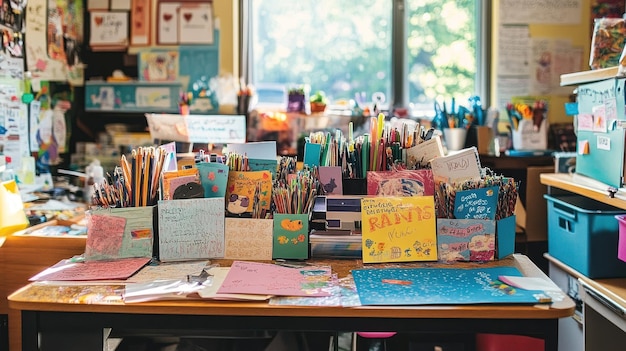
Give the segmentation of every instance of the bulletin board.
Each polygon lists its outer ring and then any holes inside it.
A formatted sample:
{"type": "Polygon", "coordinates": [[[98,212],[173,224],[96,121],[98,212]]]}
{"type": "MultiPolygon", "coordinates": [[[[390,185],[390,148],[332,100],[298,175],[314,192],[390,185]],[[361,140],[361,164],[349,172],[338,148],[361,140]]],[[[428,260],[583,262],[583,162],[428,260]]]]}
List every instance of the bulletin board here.
{"type": "Polygon", "coordinates": [[[565,114],[564,105],[573,91],[572,87],[560,87],[560,78],[562,74],[588,69],[588,59],[591,35],[589,28],[591,8],[591,0],[558,0],[550,1],[528,0],[502,0],[494,3],[494,19],[492,31],[492,38],[494,50],[492,58],[492,104],[498,107],[501,116],[506,116],[505,106],[513,97],[524,96],[544,96],[548,98],[548,119],[550,123],[571,123],[571,118],[565,114]]]}

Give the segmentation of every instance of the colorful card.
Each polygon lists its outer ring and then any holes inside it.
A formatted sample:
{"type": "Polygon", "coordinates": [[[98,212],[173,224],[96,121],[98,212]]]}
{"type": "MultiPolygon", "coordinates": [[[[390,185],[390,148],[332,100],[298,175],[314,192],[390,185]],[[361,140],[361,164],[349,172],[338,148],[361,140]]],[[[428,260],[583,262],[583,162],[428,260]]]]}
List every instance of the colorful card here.
{"type": "Polygon", "coordinates": [[[273,226],[273,219],[231,218],[225,218],[225,259],[252,260],[272,260],[273,226]]]}
{"type": "Polygon", "coordinates": [[[479,156],[476,147],[470,147],[448,155],[444,157],[438,157],[430,161],[434,179],[437,181],[441,181],[449,183],[458,183],[469,180],[481,180],[481,168],[479,156]]]}
{"type": "Polygon", "coordinates": [[[498,204],[498,195],[499,187],[493,186],[495,187],[490,187],[460,191],[456,192],[454,208],[454,217],[460,219],[496,219],[496,216],[498,204]]]}
{"type": "Polygon", "coordinates": [[[151,12],[151,0],[132,0],[131,5],[131,18],[132,24],[130,29],[131,33],[131,45],[149,45],[150,43],[151,12]]]}
{"type": "Polygon", "coordinates": [[[434,181],[431,169],[420,169],[418,170],[381,171],[371,171],[367,172],[367,194],[381,196],[434,196],[434,181]]]}
{"type": "Polygon", "coordinates": [[[273,221],[273,250],[272,255],[274,259],[308,259],[309,253],[309,235],[308,214],[281,214],[275,213],[273,221]]]}
{"type": "Polygon", "coordinates": [[[87,227],[87,237],[85,255],[85,260],[105,260],[134,257],[153,257],[153,206],[147,207],[109,208],[86,211],[87,227]]]}
{"type": "Polygon", "coordinates": [[[242,261],[234,261],[232,264],[228,273],[217,293],[221,294],[228,293],[253,294],[284,296],[330,296],[328,289],[323,289],[329,285],[331,274],[330,267],[315,267],[291,268],[269,263],[265,263],[242,261]]]}
{"type": "Polygon", "coordinates": [[[196,168],[198,169],[200,177],[200,181],[204,190],[204,198],[213,198],[217,197],[221,198],[225,197],[228,180],[229,168],[227,165],[213,162],[211,163],[206,162],[196,163],[196,168]]]}
{"type": "Polygon", "coordinates": [[[464,219],[447,219],[439,218],[437,221],[437,239],[439,252],[438,256],[440,261],[490,261],[494,260],[496,251],[496,220],[464,219]]]}
{"type": "Polygon", "coordinates": [[[227,203],[226,204],[226,212],[228,216],[237,217],[251,217],[253,213],[255,204],[255,194],[258,195],[257,203],[258,207],[261,211],[269,211],[271,200],[272,178],[270,171],[250,171],[246,172],[236,171],[230,171],[228,177],[228,182],[226,194],[227,203]],[[257,193],[257,185],[259,185],[259,190],[257,193]]]}
{"type": "Polygon", "coordinates": [[[515,288],[498,280],[498,276],[522,276],[516,267],[491,267],[467,269],[459,268],[421,268],[356,269],[352,271],[358,294],[362,305],[431,305],[496,303],[501,304],[520,303],[535,304],[539,302],[538,294],[545,296],[541,290],[526,290],[515,288]]]}
{"type": "Polygon", "coordinates": [[[441,157],[445,155],[440,137],[438,136],[433,136],[432,138],[419,144],[407,149],[407,169],[415,169],[426,168],[431,160],[437,157],[441,157]]]}
{"type": "Polygon", "coordinates": [[[433,196],[414,196],[412,197],[366,197],[361,200],[363,257],[363,263],[426,261],[437,261],[436,224],[434,201],[433,196]]]}
{"type": "Polygon", "coordinates": [[[248,163],[249,171],[268,171],[272,174],[272,179],[276,179],[276,175],[278,164],[276,159],[260,159],[248,158],[248,163]]]}
{"type": "Polygon", "coordinates": [[[163,200],[172,200],[196,198],[203,198],[205,192],[201,182],[199,172],[197,168],[192,168],[188,169],[180,170],[172,172],[163,172],[163,200]]]}
{"type": "Polygon", "coordinates": [[[139,54],[139,81],[176,81],[179,77],[179,52],[172,50],[170,51],[144,51],[139,54]]]}
{"type": "Polygon", "coordinates": [[[129,16],[128,12],[122,11],[115,12],[113,11],[90,11],[90,35],[89,44],[93,47],[103,46],[124,47],[128,46],[129,42],[129,16]]]}
{"type": "Polygon", "coordinates": [[[170,201],[159,201],[158,208],[158,252],[160,261],[179,261],[200,259],[219,258],[224,257],[224,198],[201,198],[170,201]]]}
{"type": "Polygon", "coordinates": [[[342,171],[341,167],[328,167],[324,166],[319,168],[319,180],[322,185],[326,195],[343,195],[342,171]]]}

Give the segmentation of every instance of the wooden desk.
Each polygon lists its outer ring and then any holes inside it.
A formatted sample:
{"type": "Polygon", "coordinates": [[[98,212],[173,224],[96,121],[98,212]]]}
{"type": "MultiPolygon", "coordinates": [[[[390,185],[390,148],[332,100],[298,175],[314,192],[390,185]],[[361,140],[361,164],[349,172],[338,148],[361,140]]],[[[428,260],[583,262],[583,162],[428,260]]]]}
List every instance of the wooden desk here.
{"type": "MultiPolygon", "coordinates": [[[[384,306],[342,307],[280,306],[254,302],[204,301],[199,300],[147,302],[135,304],[111,303],[86,303],[79,297],[105,290],[119,289],[123,286],[56,286],[45,284],[30,284],[9,296],[9,306],[22,312],[23,351],[57,349],[74,350],[78,339],[82,349],[102,349],[105,337],[105,328],[116,330],[184,330],[199,333],[203,330],[280,330],[303,331],[383,331],[441,333],[470,333],[487,332],[525,334],[545,338],[547,350],[557,350],[557,323],[559,318],[571,316],[575,308],[574,302],[564,294],[563,299],[548,306],[518,305],[496,305],[384,306]]],[[[525,255],[513,255],[503,260],[489,263],[457,263],[454,267],[516,266],[525,276],[536,276],[548,279],[525,255]]],[[[364,266],[361,261],[345,260],[323,261],[331,266],[340,278],[346,276],[351,269],[364,266]]],[[[450,264],[428,263],[408,263],[402,266],[431,267],[449,267],[450,264]]]]}

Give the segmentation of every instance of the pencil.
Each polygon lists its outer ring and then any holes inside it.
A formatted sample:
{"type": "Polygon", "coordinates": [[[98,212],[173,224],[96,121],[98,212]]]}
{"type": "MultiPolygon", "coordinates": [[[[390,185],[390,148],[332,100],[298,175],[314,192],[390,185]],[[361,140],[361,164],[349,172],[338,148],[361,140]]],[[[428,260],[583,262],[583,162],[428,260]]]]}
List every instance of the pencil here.
{"type": "Polygon", "coordinates": [[[131,191],[129,195],[131,199],[131,206],[137,206],[138,200],[138,196],[137,192],[138,188],[137,183],[138,179],[137,175],[138,157],[137,152],[134,148],[131,153],[132,157],[132,161],[131,184],[131,191]]]}
{"type": "Polygon", "coordinates": [[[147,206],[148,189],[149,175],[149,161],[151,152],[151,148],[144,148],[143,162],[142,169],[142,182],[141,187],[142,185],[141,192],[141,206],[147,206]]]}

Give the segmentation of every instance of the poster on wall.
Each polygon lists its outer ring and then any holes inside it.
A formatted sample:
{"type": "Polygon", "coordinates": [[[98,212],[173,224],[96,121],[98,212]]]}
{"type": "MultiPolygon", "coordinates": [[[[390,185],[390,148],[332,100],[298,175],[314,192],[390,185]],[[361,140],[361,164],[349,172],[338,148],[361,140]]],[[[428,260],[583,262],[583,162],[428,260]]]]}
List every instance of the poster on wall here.
{"type": "Polygon", "coordinates": [[[27,68],[33,75],[33,90],[40,91],[40,81],[66,81],[75,86],[81,86],[84,80],[83,71],[84,66],[80,48],[83,42],[83,1],[28,0],[26,8],[26,26],[28,30],[28,38],[26,45],[27,68]]]}
{"type": "Polygon", "coordinates": [[[99,50],[118,50],[123,49],[129,45],[129,17],[128,12],[122,11],[92,11],[90,14],[90,32],[89,45],[94,51],[99,50]]]}
{"type": "Polygon", "coordinates": [[[157,42],[162,45],[193,44],[203,44],[210,45],[214,43],[214,29],[213,8],[211,0],[160,0],[158,4],[157,27],[157,42]]]}

